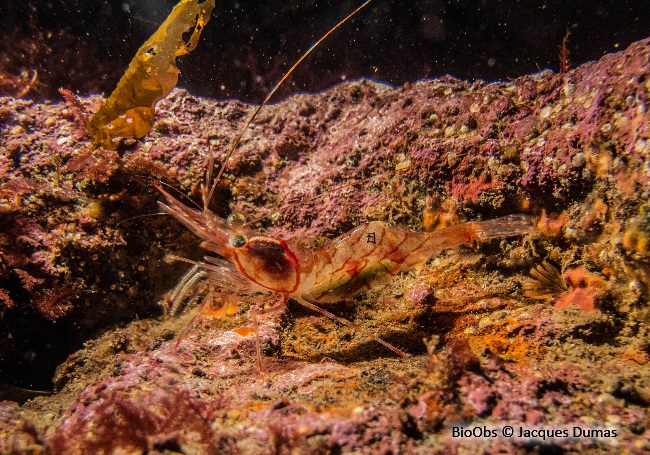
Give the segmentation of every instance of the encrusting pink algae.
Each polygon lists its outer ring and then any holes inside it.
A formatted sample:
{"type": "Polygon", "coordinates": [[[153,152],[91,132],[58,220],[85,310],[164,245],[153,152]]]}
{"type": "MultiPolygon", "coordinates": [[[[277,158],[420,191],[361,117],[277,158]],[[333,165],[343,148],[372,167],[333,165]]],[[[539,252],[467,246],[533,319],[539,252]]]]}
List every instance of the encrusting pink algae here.
{"type": "MultiPolygon", "coordinates": [[[[197,312],[189,307],[180,317],[164,318],[158,304],[185,269],[162,261],[167,253],[199,260],[202,254],[193,235],[167,216],[132,218],[154,212],[159,196],[148,181],[152,178],[200,205],[200,190],[211,148],[219,159],[254,107],[239,102],[202,99],[177,88],[157,105],[153,130],[140,141],[123,140],[115,151],[89,150],[77,108],[67,102],[52,104],[0,97],[2,126],[0,166],[0,315],[13,335],[0,341],[3,352],[18,352],[22,346],[8,322],[33,322],[34,327],[64,327],[68,333],[101,333],[59,363],[52,394],[22,399],[17,388],[2,391],[10,400],[0,402],[0,453],[475,453],[528,453],[532,447],[550,447],[566,453],[643,453],[650,450],[649,273],[650,116],[650,42],[646,40],[560,75],[548,71],[506,82],[463,82],[449,77],[393,87],[365,80],[343,83],[323,93],[297,95],[264,108],[246,133],[217,187],[211,210],[222,216],[241,215],[266,236],[303,236],[317,246],[362,222],[379,219],[414,231],[517,213],[537,218],[537,233],[450,249],[414,271],[399,274],[387,286],[327,307],[412,355],[402,359],[366,337],[289,301],[288,309],[261,315],[259,328],[265,372],[258,374],[249,308],[273,303],[264,298],[215,292],[210,305],[178,336],[197,312]],[[569,431],[573,437],[544,437],[540,431],[569,431]],[[516,429],[512,437],[502,436],[507,425],[516,429]],[[483,434],[465,438],[460,428],[483,434]],[[546,272],[553,286],[538,278],[546,272]]],[[[99,97],[80,98],[83,109],[95,110],[99,97]]]]}

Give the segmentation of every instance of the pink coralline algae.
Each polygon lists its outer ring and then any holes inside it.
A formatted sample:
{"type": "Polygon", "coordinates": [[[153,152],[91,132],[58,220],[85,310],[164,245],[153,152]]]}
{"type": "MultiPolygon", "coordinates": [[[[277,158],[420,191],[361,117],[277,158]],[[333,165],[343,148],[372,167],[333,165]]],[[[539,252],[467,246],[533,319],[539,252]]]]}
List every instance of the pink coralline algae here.
{"type": "Polygon", "coordinates": [[[460,384],[460,385],[464,390],[466,401],[475,411],[480,416],[489,415],[497,401],[497,397],[496,393],[485,378],[477,375],[473,375],[469,376],[465,376],[460,384]]]}
{"type": "MultiPolygon", "coordinates": [[[[214,453],[222,450],[228,452],[240,450],[246,453],[268,453],[291,449],[313,450],[320,445],[350,449],[398,449],[405,441],[391,441],[388,435],[392,432],[418,432],[413,421],[396,409],[388,412],[364,406],[345,412],[314,403],[309,398],[324,379],[342,383],[359,377],[360,370],[335,364],[275,363],[270,368],[272,376],[260,376],[251,364],[241,362],[237,357],[251,357],[251,352],[218,363],[197,361],[197,357],[213,352],[211,347],[200,346],[192,342],[182,342],[178,349],[170,342],[149,356],[125,357],[121,359],[121,371],[117,380],[104,380],[86,389],[63,416],[64,422],[46,441],[53,453],[98,453],[109,452],[118,446],[123,450],[157,453],[172,449],[182,452],[214,453]],[[286,398],[294,394],[305,399],[286,398]]],[[[222,344],[221,349],[230,352],[241,351],[242,344],[234,339],[226,346],[222,344]]]]}
{"type": "Polygon", "coordinates": [[[159,196],[148,181],[160,181],[187,204],[201,207],[201,189],[211,149],[220,160],[254,108],[240,102],[204,100],[177,89],[159,103],[153,130],[140,141],[123,140],[114,152],[90,151],[75,109],[97,110],[98,96],[55,104],[0,98],[1,136],[0,183],[0,319],[7,334],[0,339],[0,365],[13,384],[0,383],[0,397],[22,403],[0,403],[0,453],[138,453],[526,453],[533,450],[602,454],[617,450],[641,454],[650,451],[650,364],[648,248],[650,41],[646,40],[560,75],[546,71],[506,82],[464,82],[448,77],[395,87],[365,80],[346,82],[320,94],[299,94],[264,108],[245,134],[217,186],[209,209],[223,218],[245,219],[249,228],[277,237],[303,236],[308,246],[319,246],[362,222],[378,219],[416,231],[523,212],[537,220],[537,232],[523,237],[493,240],[444,252],[418,269],[396,275],[387,286],[326,308],[364,327],[358,332],[295,305],[258,316],[263,372],[257,369],[255,331],[250,309],[268,307],[274,300],[260,295],[239,296],[216,289],[194,296],[206,306],[169,318],[158,304],[184,271],[184,266],[163,261],[170,254],[200,261],[203,253],[195,236],[167,217],[153,215],[159,196]],[[507,425],[523,431],[573,429],[616,431],[616,436],[541,439],[516,437],[476,438],[456,435],[459,430],[500,431],[507,425]],[[36,390],[32,382],[19,383],[14,359],[47,385],[52,377],[55,390],[36,390]],[[399,359],[366,336],[366,329],[412,356],[399,359]],[[61,360],[58,369],[38,370],[53,348],[61,360]]]}

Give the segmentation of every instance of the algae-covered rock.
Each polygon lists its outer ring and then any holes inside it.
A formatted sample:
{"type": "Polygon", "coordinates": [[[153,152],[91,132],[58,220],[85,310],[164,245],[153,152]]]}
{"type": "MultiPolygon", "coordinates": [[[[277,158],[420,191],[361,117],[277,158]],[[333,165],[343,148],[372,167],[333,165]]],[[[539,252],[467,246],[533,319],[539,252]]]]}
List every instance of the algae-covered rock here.
{"type": "MultiPolygon", "coordinates": [[[[193,235],[166,217],[130,218],[155,212],[157,196],[141,175],[163,181],[198,204],[210,149],[220,158],[254,107],[235,101],[212,101],[177,89],[161,103],[153,130],[139,142],[123,140],[114,155],[88,150],[71,105],[0,99],[4,119],[1,196],[0,281],[4,331],[2,373],[20,378],[9,361],[33,352],[37,360],[20,364],[35,377],[46,372],[33,366],[58,344],[54,394],[0,408],[0,449],[7,452],[100,453],[119,451],[130,453],[447,453],[451,450],[520,453],[540,444],[565,452],[609,453],[613,447],[633,453],[648,451],[650,388],[648,354],[648,256],[645,244],[649,188],[649,40],[562,74],[546,72],[501,83],[467,82],[446,78],[394,87],[365,80],[346,82],[322,93],[296,95],[262,110],[229,163],[210,209],[220,216],[244,217],[252,228],[276,237],[300,236],[317,246],[365,220],[384,220],[413,231],[523,212],[538,219],[537,232],[521,238],[498,239],[445,252],[417,270],[396,276],[387,286],[329,308],[413,355],[402,360],[367,337],[289,302],[287,309],[262,313],[258,319],[264,374],[257,372],[256,343],[249,308],[273,304],[268,298],[213,293],[201,314],[189,307],[180,318],[163,318],[158,303],[184,271],[182,266],[161,261],[167,252],[199,260],[202,254],[193,235]],[[67,329],[59,339],[46,330],[36,338],[31,329],[54,326],[67,329]],[[83,339],[87,346],[63,360],[83,339]],[[516,431],[512,438],[502,433],[508,424],[516,431]],[[539,430],[560,432],[544,440],[539,430]],[[44,294],[58,289],[59,298],[44,294]]],[[[98,101],[92,97],[80,99],[85,107],[98,101]]]]}

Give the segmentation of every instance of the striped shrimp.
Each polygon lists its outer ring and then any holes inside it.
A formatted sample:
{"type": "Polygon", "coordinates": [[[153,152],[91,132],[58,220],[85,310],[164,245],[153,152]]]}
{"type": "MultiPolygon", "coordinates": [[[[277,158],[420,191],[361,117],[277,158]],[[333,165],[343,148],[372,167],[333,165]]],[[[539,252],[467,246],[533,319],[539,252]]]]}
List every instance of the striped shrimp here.
{"type": "MultiPolygon", "coordinates": [[[[383,285],[398,273],[423,263],[443,250],[475,241],[526,234],[534,230],[530,217],[523,215],[512,215],[481,222],[468,222],[430,232],[414,232],[379,221],[362,224],[317,248],[305,247],[306,242],[299,238],[279,239],[258,234],[218,216],[208,209],[217,182],[240,140],[244,131],[286,78],[313,49],[336,29],[371,1],[367,1],[331,29],[298,60],[255,111],[231,146],[214,179],[212,175],[213,159],[210,155],[205,182],[202,186],[203,210],[190,208],[156,184],[166,201],[160,203],[161,209],[174,217],[202,240],[201,247],[212,255],[206,255],[203,261],[196,262],[176,257],[172,258],[194,264],[169,296],[173,314],[184,299],[201,283],[241,293],[264,292],[282,296],[281,305],[292,299],[304,306],[360,332],[365,332],[361,326],[328,311],[320,306],[347,299],[357,294],[383,285]]],[[[368,333],[371,338],[400,356],[406,356],[405,352],[375,335],[368,333]]],[[[261,372],[261,352],[258,334],[256,338],[258,366],[261,372]]],[[[255,328],[258,315],[265,310],[252,310],[255,328]]]]}

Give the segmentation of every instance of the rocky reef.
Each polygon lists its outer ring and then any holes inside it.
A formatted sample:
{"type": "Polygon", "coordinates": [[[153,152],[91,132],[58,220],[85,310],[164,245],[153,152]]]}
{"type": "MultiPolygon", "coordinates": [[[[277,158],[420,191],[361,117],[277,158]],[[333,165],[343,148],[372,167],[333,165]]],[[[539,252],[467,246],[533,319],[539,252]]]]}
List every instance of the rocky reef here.
{"type": "Polygon", "coordinates": [[[210,209],[223,218],[236,213],[268,236],[299,236],[317,246],[366,220],[384,220],[411,230],[434,229],[467,220],[484,220],[514,213],[534,215],[538,232],[517,238],[497,239],[444,252],[417,270],[398,275],[389,285],[327,308],[355,322],[412,355],[403,360],[361,334],[289,302],[288,308],[259,317],[264,373],[258,373],[249,308],[270,303],[260,297],[216,293],[201,314],[191,307],[175,318],[163,315],[164,295],[184,272],[184,265],[162,260],[169,253],[196,259],[203,255],[196,238],[167,216],[153,216],[159,196],[150,182],[159,181],[198,205],[210,150],[220,159],[254,107],[235,101],[213,101],[177,89],[157,106],[155,128],[141,141],[123,140],[116,151],[90,150],[82,123],[101,101],[97,96],[55,103],[0,97],[0,301],[2,396],[0,407],[0,453],[34,453],[523,453],[548,450],[564,453],[646,453],[650,448],[650,336],[648,332],[650,268],[650,39],[559,75],[547,71],[506,82],[464,82],[449,77],[393,87],[365,80],[344,83],[322,93],[296,95],[261,110],[227,166],[210,209]]]}

